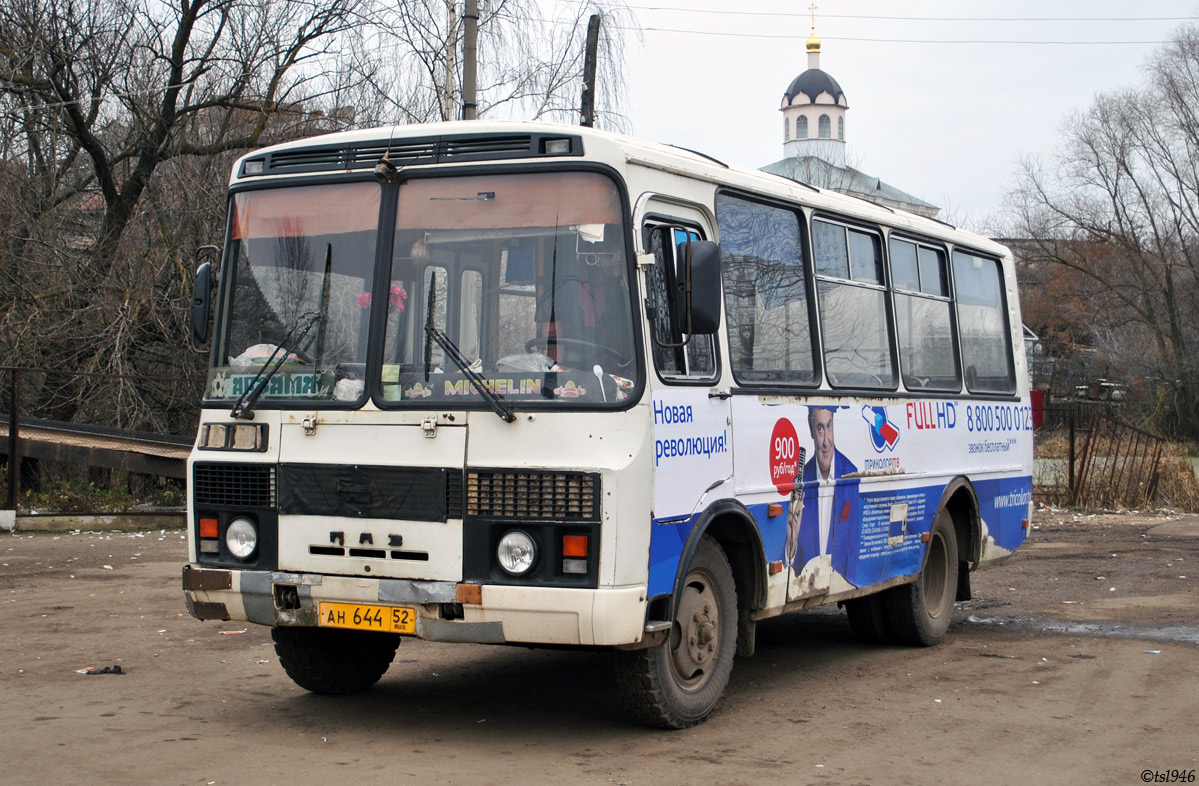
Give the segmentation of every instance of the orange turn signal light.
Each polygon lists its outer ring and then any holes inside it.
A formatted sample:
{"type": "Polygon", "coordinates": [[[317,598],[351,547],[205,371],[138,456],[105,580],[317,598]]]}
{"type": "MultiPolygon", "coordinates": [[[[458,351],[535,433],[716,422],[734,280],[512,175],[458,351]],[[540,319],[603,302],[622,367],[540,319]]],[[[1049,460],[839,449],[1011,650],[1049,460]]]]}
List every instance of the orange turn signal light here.
{"type": "Polygon", "coordinates": [[[588,556],[588,536],[584,535],[565,535],[563,538],[563,557],[584,558],[588,556]]]}
{"type": "Polygon", "coordinates": [[[767,516],[772,518],[781,515],[783,511],[782,505],[778,503],[770,503],[767,507],[767,516]]]}
{"type": "Polygon", "coordinates": [[[218,519],[212,518],[201,518],[199,521],[199,534],[201,538],[219,538],[219,524],[218,519]]]}

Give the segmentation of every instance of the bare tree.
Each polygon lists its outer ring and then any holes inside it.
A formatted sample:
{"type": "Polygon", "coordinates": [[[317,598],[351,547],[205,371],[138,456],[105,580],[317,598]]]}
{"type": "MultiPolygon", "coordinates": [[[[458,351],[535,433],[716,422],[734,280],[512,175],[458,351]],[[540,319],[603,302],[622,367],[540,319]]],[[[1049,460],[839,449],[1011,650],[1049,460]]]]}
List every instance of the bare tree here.
{"type": "MultiPolygon", "coordinates": [[[[456,118],[460,104],[460,13],[452,0],[8,0],[0,6],[0,304],[0,363],[84,371],[178,376],[202,374],[203,357],[185,352],[191,250],[223,235],[227,169],[236,155],[256,146],[359,124],[456,118]]],[[[542,20],[533,0],[484,0],[480,4],[480,113],[576,121],[588,4],[571,5],[565,16],[542,20]]],[[[34,390],[43,416],[185,432],[192,422],[199,388],[126,382],[90,387],[55,379],[34,390]]],[[[600,102],[608,126],[620,124],[614,97],[620,92],[620,32],[614,25],[607,33],[600,102]]]]}
{"type": "MultiPolygon", "coordinates": [[[[196,231],[209,236],[220,224],[221,184],[231,152],[328,126],[328,114],[312,111],[343,85],[325,75],[337,72],[337,42],[360,19],[358,0],[291,0],[247,3],[234,0],[12,0],[0,7],[0,119],[3,123],[4,187],[0,197],[3,230],[0,293],[8,306],[0,333],[0,356],[6,363],[109,372],[196,373],[195,360],[180,352],[187,293],[183,249],[196,247],[196,231]],[[197,190],[212,207],[195,216],[197,190]]],[[[124,425],[165,426],[143,390],[127,384],[102,403],[77,388],[47,385],[48,414],[69,419],[90,408],[115,411],[124,425]]]]}
{"type": "Polygon", "coordinates": [[[331,43],[354,22],[354,0],[291,0],[281,3],[242,3],[229,0],[188,0],[175,4],[154,0],[134,0],[116,3],[105,0],[15,0],[0,16],[3,63],[0,78],[4,91],[30,116],[29,155],[46,167],[54,165],[54,200],[60,203],[77,194],[96,191],[103,200],[103,211],[87,276],[102,278],[114,260],[113,253],[157,165],[176,156],[212,154],[258,144],[272,118],[288,114],[289,103],[312,99],[314,78],[299,66],[320,55],[328,56],[331,43]],[[36,126],[55,132],[56,150],[45,151],[36,126]]]}
{"type": "Polygon", "coordinates": [[[1066,119],[1056,161],[1048,165],[1031,159],[1023,164],[1018,187],[1008,197],[1014,237],[1031,238],[1020,245],[1026,261],[1067,275],[1075,295],[1083,299],[1090,314],[1092,340],[1113,355],[1111,364],[1145,380],[1156,392],[1157,424],[1185,438],[1199,438],[1199,323],[1193,317],[1199,310],[1199,27],[1180,30],[1175,39],[1157,54],[1140,89],[1102,94],[1087,111],[1066,119]]]}
{"type": "MultiPolygon", "coordinates": [[[[585,42],[589,15],[601,15],[597,126],[620,129],[626,121],[617,108],[624,91],[622,73],[625,30],[630,28],[629,12],[623,3],[585,2],[547,5],[530,0],[479,0],[478,116],[491,118],[516,117],[578,123],[583,81],[585,42]],[[554,16],[543,18],[543,10],[554,16]]],[[[394,57],[380,73],[376,84],[393,117],[398,114],[403,123],[461,119],[462,108],[462,13],[456,0],[411,0],[379,13],[386,24],[377,32],[379,47],[394,57]]]]}

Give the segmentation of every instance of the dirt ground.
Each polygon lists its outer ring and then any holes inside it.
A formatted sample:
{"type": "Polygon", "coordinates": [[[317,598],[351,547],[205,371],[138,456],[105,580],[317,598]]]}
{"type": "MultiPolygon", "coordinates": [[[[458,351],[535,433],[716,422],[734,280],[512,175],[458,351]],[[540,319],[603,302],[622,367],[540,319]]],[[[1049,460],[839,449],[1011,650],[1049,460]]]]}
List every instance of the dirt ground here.
{"type": "Polygon", "coordinates": [[[1124,784],[1195,780],[1199,757],[1199,516],[1077,514],[1042,510],[1029,544],[1005,564],[974,574],[975,600],[960,604],[946,643],[927,649],[868,646],[854,642],[843,613],[832,608],[761,623],[756,656],[737,662],[726,698],[706,725],[680,732],[652,731],[627,723],[610,684],[610,657],[601,653],[404,642],[389,673],[373,691],[354,698],[307,695],[283,675],[265,628],[193,620],[186,614],[179,585],[186,550],[180,531],[138,533],[4,534],[0,539],[0,781],[6,784],[654,784],[1124,784]],[[125,673],[84,676],[78,670],[116,665],[125,673]]]}

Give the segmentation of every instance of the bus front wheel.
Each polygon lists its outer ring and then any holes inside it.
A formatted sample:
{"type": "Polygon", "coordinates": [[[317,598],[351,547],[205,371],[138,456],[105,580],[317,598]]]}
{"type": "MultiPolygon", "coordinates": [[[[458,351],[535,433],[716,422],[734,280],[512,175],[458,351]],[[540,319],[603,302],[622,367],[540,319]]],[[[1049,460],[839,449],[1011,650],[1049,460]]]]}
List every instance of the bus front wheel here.
{"type": "Polygon", "coordinates": [[[936,517],[931,531],[924,563],[918,579],[913,583],[887,590],[882,596],[888,627],[894,642],[915,646],[933,646],[942,641],[951,621],[958,580],[958,545],[953,521],[948,512],[942,509],[936,517]]]}
{"type": "Polygon", "coordinates": [[[361,692],[373,686],[389,668],[399,644],[399,635],[390,634],[307,627],[277,627],[272,629],[272,638],[280,663],[290,678],[299,686],[309,691],[321,694],[344,695],[361,692]]]}
{"type": "Polygon", "coordinates": [[[737,605],[734,578],[725,553],[713,539],[704,536],[699,543],[679,592],[677,607],[670,634],[662,644],[644,650],[617,653],[617,680],[625,705],[637,720],[647,725],[661,728],[680,729],[696,725],[709,716],[723,695],[731,672],[737,637],[737,605]]]}

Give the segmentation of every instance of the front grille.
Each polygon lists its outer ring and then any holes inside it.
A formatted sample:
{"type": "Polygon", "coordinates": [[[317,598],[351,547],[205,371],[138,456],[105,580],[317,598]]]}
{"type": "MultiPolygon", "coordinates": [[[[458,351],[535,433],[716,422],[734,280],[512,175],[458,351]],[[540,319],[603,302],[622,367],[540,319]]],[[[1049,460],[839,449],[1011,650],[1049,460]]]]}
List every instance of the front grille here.
{"type": "Polygon", "coordinates": [[[465,516],[476,517],[577,522],[599,521],[599,475],[592,473],[568,472],[528,472],[473,470],[466,473],[465,516]]]}
{"type": "Polygon", "coordinates": [[[196,463],[193,470],[193,492],[195,504],[211,506],[233,506],[247,508],[274,508],[276,504],[275,465],[247,464],[206,464],[196,463]]]}
{"type": "Polygon", "coordinates": [[[461,518],[461,471],[430,467],[402,467],[341,464],[287,463],[279,466],[278,505],[281,515],[328,516],[446,522],[447,510],[452,501],[447,491],[451,479],[457,474],[457,518],[461,518]]]}

